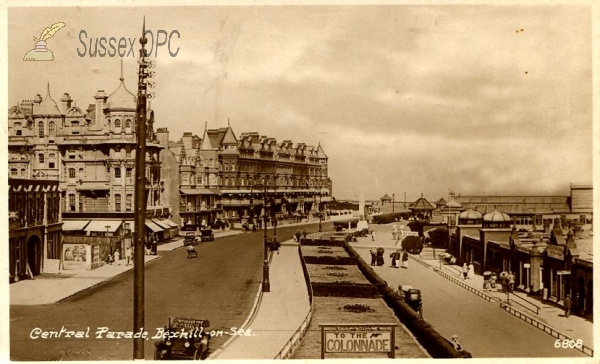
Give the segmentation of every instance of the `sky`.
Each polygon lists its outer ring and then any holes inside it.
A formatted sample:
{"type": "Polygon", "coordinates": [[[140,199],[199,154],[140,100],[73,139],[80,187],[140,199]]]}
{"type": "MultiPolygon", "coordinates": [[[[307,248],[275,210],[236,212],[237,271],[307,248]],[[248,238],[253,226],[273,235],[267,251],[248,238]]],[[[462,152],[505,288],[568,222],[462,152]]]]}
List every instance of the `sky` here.
{"type": "MultiPolygon", "coordinates": [[[[244,6],[112,7],[8,8],[8,107],[46,92],[48,81],[54,101],[67,92],[84,110],[100,88],[111,94],[119,85],[120,57],[90,57],[89,42],[101,37],[140,38],[144,15],[147,30],[180,33],[171,37],[171,51],[180,50],[173,58],[165,45],[153,54],[156,87],[152,107],[156,116],[155,127],[167,127],[174,142],[186,131],[202,136],[206,121],[211,129],[231,125],[236,134],[254,131],[277,139],[322,146],[329,159],[329,175],[333,183],[333,196],[339,199],[378,199],[386,193],[413,201],[422,194],[432,203],[452,191],[465,195],[570,195],[569,184],[592,184],[593,133],[592,72],[592,14],[590,5],[368,5],[244,6]],[[51,62],[26,62],[22,60],[45,28],[58,21],[67,25],[46,42],[56,58],[51,62]],[[88,52],[80,58],[82,29],[88,52]]],[[[125,86],[136,94],[137,58],[123,57],[125,86]]]]}

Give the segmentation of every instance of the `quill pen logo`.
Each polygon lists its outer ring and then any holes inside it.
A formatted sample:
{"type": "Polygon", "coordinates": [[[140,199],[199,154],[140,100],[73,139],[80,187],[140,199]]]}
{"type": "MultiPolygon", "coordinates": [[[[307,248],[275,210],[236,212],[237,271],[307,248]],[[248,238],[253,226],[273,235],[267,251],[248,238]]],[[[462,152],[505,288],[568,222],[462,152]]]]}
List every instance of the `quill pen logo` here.
{"type": "Polygon", "coordinates": [[[35,48],[31,50],[24,56],[23,61],[53,61],[54,59],[52,51],[46,48],[46,40],[52,37],[58,31],[63,28],[66,24],[63,22],[57,22],[49,27],[45,28],[38,39],[34,37],[35,44],[35,48]]]}

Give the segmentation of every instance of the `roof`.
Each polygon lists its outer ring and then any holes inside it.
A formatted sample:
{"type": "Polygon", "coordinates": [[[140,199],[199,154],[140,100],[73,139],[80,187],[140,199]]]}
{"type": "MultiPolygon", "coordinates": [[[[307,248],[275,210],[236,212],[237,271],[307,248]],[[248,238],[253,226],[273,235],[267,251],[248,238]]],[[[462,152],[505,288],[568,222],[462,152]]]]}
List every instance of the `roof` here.
{"type": "Polygon", "coordinates": [[[484,205],[480,205],[470,206],[479,211],[480,211],[484,214],[492,212],[498,208],[504,212],[510,215],[533,215],[536,213],[532,210],[524,207],[525,206],[519,205],[508,204],[490,205],[486,204],[484,205]]]}
{"type": "Polygon", "coordinates": [[[221,193],[222,192],[216,189],[195,188],[181,188],[180,191],[181,194],[190,195],[220,195],[221,193]]]}
{"type": "Polygon", "coordinates": [[[470,209],[460,213],[459,218],[460,219],[466,219],[473,220],[482,219],[483,217],[482,213],[478,211],[471,209],[470,209]]]}
{"type": "Polygon", "coordinates": [[[437,205],[445,205],[447,202],[443,197],[441,198],[437,201],[434,203],[437,205]]]}
{"type": "Polygon", "coordinates": [[[48,82],[47,94],[46,98],[45,98],[38,104],[34,104],[34,110],[33,115],[62,115],[62,113],[58,107],[55,101],[51,98],[49,84],[48,82]]]}
{"type": "Polygon", "coordinates": [[[435,209],[421,194],[421,197],[410,205],[408,208],[412,210],[433,210],[435,209]]]}
{"type": "Polygon", "coordinates": [[[84,231],[89,232],[114,232],[120,227],[123,222],[122,220],[93,220],[85,227],[84,231]]]}
{"type": "Polygon", "coordinates": [[[484,215],[483,217],[483,221],[488,222],[508,222],[512,221],[511,217],[507,214],[496,209],[495,210],[491,212],[484,215]]]}
{"type": "Polygon", "coordinates": [[[452,199],[446,203],[445,206],[449,208],[460,208],[462,207],[460,203],[454,199],[452,199]]]}
{"type": "Polygon", "coordinates": [[[80,231],[84,229],[88,224],[91,220],[71,220],[69,221],[64,219],[62,229],[64,231],[80,231]]]}
{"type": "Polygon", "coordinates": [[[391,198],[387,193],[382,197],[379,199],[383,200],[392,200],[392,196],[391,198]]]}
{"type": "Polygon", "coordinates": [[[127,89],[124,84],[124,79],[122,76],[120,79],[120,84],[116,90],[108,96],[106,107],[108,109],[112,109],[127,110],[136,111],[137,107],[137,100],[136,96],[127,89]]]}
{"type": "Polygon", "coordinates": [[[549,213],[570,212],[570,208],[568,202],[569,196],[563,196],[456,196],[456,200],[461,203],[464,208],[473,208],[481,211],[479,206],[490,205],[490,206],[511,205],[519,205],[538,214],[543,213],[549,213]]]}

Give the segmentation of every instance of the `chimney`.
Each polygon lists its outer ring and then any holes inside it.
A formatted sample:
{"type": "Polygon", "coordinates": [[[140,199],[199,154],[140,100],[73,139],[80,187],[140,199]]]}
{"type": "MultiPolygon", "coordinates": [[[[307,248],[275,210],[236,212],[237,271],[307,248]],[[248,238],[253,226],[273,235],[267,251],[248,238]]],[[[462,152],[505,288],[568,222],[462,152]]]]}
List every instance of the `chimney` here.
{"type": "Polygon", "coordinates": [[[26,116],[32,115],[33,111],[33,107],[34,103],[32,100],[24,100],[19,104],[20,108],[24,111],[26,116]]]}
{"type": "Polygon", "coordinates": [[[42,99],[41,95],[39,94],[37,94],[33,101],[33,102],[37,104],[41,103],[42,99]]]}
{"type": "Polygon", "coordinates": [[[104,90],[98,90],[96,95],[94,97],[96,101],[95,104],[95,108],[96,116],[95,121],[98,126],[103,126],[104,119],[104,115],[103,111],[105,107],[106,103],[107,97],[104,90]]]}
{"type": "Polygon", "coordinates": [[[160,145],[165,146],[168,150],[169,140],[169,133],[168,128],[164,127],[160,127],[162,128],[157,128],[156,132],[155,132],[157,140],[158,141],[160,145]]]}
{"type": "Polygon", "coordinates": [[[185,150],[191,150],[193,147],[192,143],[193,139],[193,136],[191,132],[184,132],[183,137],[182,135],[182,140],[184,147],[185,150]]]}
{"type": "Polygon", "coordinates": [[[66,115],[68,110],[71,108],[72,101],[73,101],[69,94],[70,93],[64,93],[63,97],[60,100],[62,104],[62,113],[66,115]]]}

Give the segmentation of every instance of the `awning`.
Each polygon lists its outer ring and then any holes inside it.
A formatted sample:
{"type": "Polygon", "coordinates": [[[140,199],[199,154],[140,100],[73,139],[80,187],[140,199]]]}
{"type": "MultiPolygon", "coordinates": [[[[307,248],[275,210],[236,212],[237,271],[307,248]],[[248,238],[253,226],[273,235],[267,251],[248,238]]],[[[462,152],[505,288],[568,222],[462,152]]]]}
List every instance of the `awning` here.
{"type": "Polygon", "coordinates": [[[150,220],[147,219],[145,222],[145,226],[152,230],[154,232],[161,232],[165,230],[150,220]]]}
{"type": "Polygon", "coordinates": [[[156,219],[151,219],[152,223],[153,222],[164,230],[170,229],[171,227],[167,224],[158,219],[154,218],[156,219]]]}
{"type": "Polygon", "coordinates": [[[168,225],[172,228],[178,228],[179,226],[174,222],[168,219],[164,219],[160,221],[163,222],[163,223],[168,225]]]}
{"type": "Polygon", "coordinates": [[[204,188],[196,189],[191,189],[188,188],[184,189],[180,189],[180,193],[186,195],[219,195],[221,194],[219,190],[213,189],[202,189],[204,188]]]}
{"type": "Polygon", "coordinates": [[[84,229],[88,224],[91,220],[73,220],[71,221],[63,221],[62,231],[80,231],[84,229]]]}
{"type": "Polygon", "coordinates": [[[114,232],[120,227],[123,222],[122,220],[92,220],[87,226],[84,231],[89,232],[114,232]]]}

